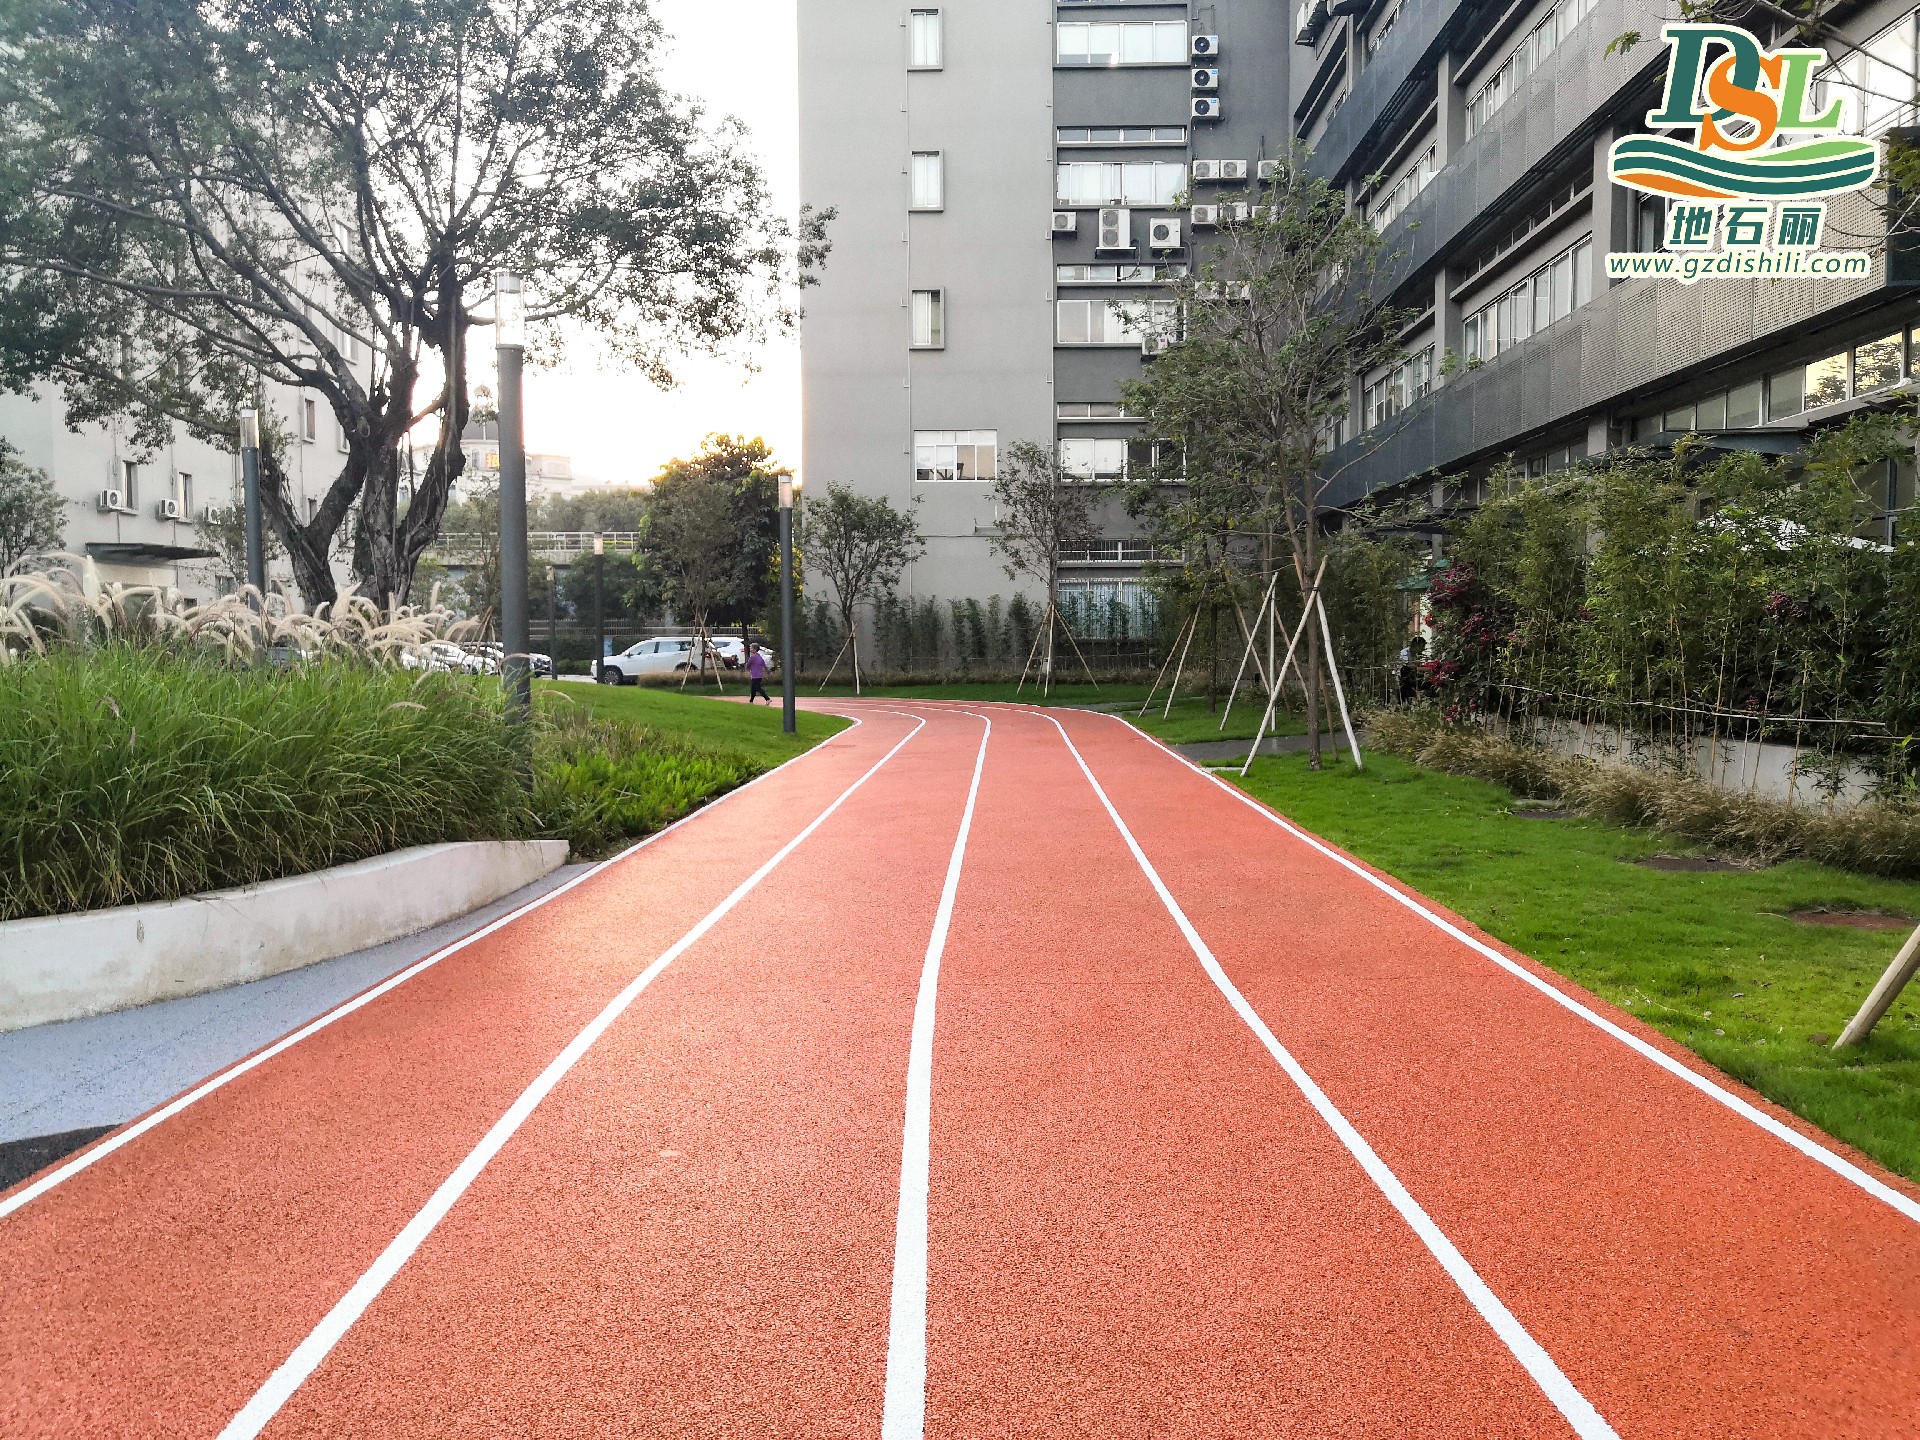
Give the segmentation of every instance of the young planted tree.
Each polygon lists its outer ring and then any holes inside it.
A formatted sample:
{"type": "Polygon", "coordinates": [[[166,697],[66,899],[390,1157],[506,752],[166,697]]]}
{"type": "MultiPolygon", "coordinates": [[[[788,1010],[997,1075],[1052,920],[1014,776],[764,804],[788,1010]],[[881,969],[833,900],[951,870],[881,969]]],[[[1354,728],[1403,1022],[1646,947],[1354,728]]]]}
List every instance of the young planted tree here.
{"type": "MultiPolygon", "coordinates": [[[[1384,259],[1378,234],[1359,213],[1349,213],[1344,192],[1306,171],[1307,152],[1295,148],[1254,196],[1253,219],[1225,229],[1176,290],[1184,329],[1125,391],[1128,408],[1141,417],[1184,483],[1168,486],[1158,475],[1136,485],[1130,502],[1168,549],[1209,551],[1251,571],[1263,593],[1280,565],[1292,570],[1304,599],[1321,560],[1324,493],[1340,474],[1372,448],[1364,445],[1338,462],[1330,460],[1328,440],[1347,416],[1352,379],[1395,363],[1403,354],[1399,334],[1414,312],[1381,306],[1374,287],[1384,259]]],[[[1308,625],[1306,668],[1310,756],[1319,765],[1319,716],[1323,703],[1320,636],[1308,625]]]]}
{"type": "MultiPolygon", "coordinates": [[[[1098,485],[1064,475],[1053,448],[1033,441],[1018,441],[1011,445],[990,490],[1001,517],[1001,527],[991,544],[1005,559],[1005,571],[1011,580],[1026,575],[1041,584],[1047,599],[1034,649],[1039,656],[1043,695],[1050,692],[1055,666],[1055,634],[1064,632],[1078,654],[1078,645],[1059,613],[1059,579],[1062,548],[1085,544],[1095,538],[1094,509],[1101,493],[1098,485]]],[[[1031,653],[1023,670],[1022,683],[1034,657],[1031,653]]],[[[1093,673],[1080,656],[1090,681],[1093,673]]]]}
{"type": "Polygon", "coordinates": [[[694,470],[668,468],[658,480],[649,506],[646,542],[650,562],[659,577],[665,601],[692,622],[701,675],[705,675],[711,619],[733,603],[739,584],[739,543],[733,488],[726,480],[694,470]]]}
{"type": "Polygon", "coordinates": [[[725,489],[730,495],[733,548],[730,586],[715,615],[739,623],[743,643],[749,639],[747,625],[778,599],[778,488],[780,479],[792,471],[776,463],[771,450],[762,439],[716,434],[707,437],[700,451],[688,459],[675,459],[664,468],[658,484],[669,484],[682,478],[697,478],[725,489]]]}
{"type": "Polygon", "coordinates": [[[344,450],[339,471],[310,519],[296,509],[283,465],[290,425],[269,414],[262,463],[264,510],[310,603],[336,598],[329,552],[352,515],[354,578],[377,598],[404,597],[465,461],[457,440],[469,416],[469,335],[491,319],[492,274],[506,268],[527,277],[532,354],[553,356],[566,333],[591,332],[606,350],[665,384],[674,355],[787,323],[789,291],[824,254],[819,219],[804,217],[797,232],[771,213],[763,180],[734,126],[716,126],[657,80],[661,32],[645,0],[360,0],[343,6],[288,0],[11,0],[0,9],[0,185],[0,389],[58,386],[73,424],[127,415],[138,442],[157,448],[177,427],[231,449],[239,406],[270,401],[273,385],[302,388],[334,412],[344,450]],[[402,507],[400,450],[413,427],[436,420],[443,439],[402,507]]]}
{"type": "Polygon", "coordinates": [[[65,503],[44,471],[24,464],[10,443],[0,438],[0,576],[9,572],[16,563],[32,554],[57,550],[64,544],[65,503]]]}
{"type": "MultiPolygon", "coordinates": [[[[882,496],[861,497],[844,486],[829,485],[823,498],[809,499],[804,511],[796,513],[807,566],[821,574],[834,589],[843,638],[840,655],[851,653],[857,694],[861,686],[856,621],[860,604],[876,605],[894,590],[905,567],[924,553],[925,544],[916,527],[917,498],[904,513],[882,496]]],[[[837,655],[826,677],[830,680],[840,661],[837,655]]]]}

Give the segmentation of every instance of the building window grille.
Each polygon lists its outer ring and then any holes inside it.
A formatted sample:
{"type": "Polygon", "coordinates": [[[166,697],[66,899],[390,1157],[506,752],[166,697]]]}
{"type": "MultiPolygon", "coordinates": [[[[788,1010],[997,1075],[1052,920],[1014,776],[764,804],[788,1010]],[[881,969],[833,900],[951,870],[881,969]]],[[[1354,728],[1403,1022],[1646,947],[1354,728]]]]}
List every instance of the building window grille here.
{"type": "Polygon", "coordinates": [[[1170,337],[1177,326],[1177,301],[1122,302],[1099,299],[1063,299],[1056,301],[1056,343],[1063,345],[1100,345],[1139,344],[1146,335],[1140,326],[1143,321],[1156,334],[1170,337]]]}
{"type": "Polygon", "coordinates": [[[923,483],[991,480],[997,477],[997,430],[960,430],[956,431],[916,431],[914,435],[915,480],[923,483]]]}
{"type": "Polygon", "coordinates": [[[1470,95],[1467,105],[1466,132],[1470,140],[1523,87],[1528,76],[1541,65],[1578,25],[1593,13],[1598,0],[1563,0],[1523,36],[1486,81],[1470,95]]]}
{"type": "Polygon", "coordinates": [[[1188,127],[1181,126],[1056,127],[1056,143],[1063,146],[1108,145],[1186,144],[1188,127]]]}
{"type": "Polygon", "coordinates": [[[1463,349],[1466,360],[1487,361],[1590,302],[1592,290],[1592,249],[1590,237],[1584,236],[1517,284],[1468,316],[1463,326],[1463,349]]]}
{"type": "Polygon", "coordinates": [[[1363,388],[1363,409],[1364,427],[1370,429],[1397,414],[1431,392],[1434,369],[1434,347],[1430,344],[1407,358],[1380,378],[1363,388]]]}
{"type": "Polygon", "coordinates": [[[1060,284],[1143,284],[1162,283],[1182,277],[1187,273],[1187,267],[1183,265],[1128,264],[1072,264],[1056,266],[1056,281],[1060,284]]]}
{"type": "Polygon", "coordinates": [[[1383,190],[1372,211],[1371,222],[1376,230],[1382,230],[1403,212],[1431,181],[1435,172],[1436,148],[1431,146],[1411,164],[1391,187],[1383,190]]]}

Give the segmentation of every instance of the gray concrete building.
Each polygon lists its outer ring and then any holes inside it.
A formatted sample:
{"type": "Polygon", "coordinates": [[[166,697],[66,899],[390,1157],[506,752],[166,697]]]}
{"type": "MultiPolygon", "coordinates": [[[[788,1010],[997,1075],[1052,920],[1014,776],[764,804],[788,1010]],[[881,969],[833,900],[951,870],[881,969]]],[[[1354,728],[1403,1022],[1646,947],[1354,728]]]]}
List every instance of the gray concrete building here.
{"type": "MultiPolygon", "coordinates": [[[[988,544],[995,523],[986,481],[1010,442],[1043,439],[1079,474],[1119,477],[1138,456],[1118,388],[1149,359],[1108,301],[1136,312],[1258,177],[1258,162],[1299,137],[1395,252],[1385,290],[1416,312],[1403,365],[1350,379],[1351,411],[1336,441],[1336,506],[1385,490],[1415,488],[1446,504],[1471,503],[1489,472],[1508,462],[1539,472],[1674,432],[1701,431],[1723,444],[1788,449],[1820,422],[1887,401],[1920,372],[1911,266],[1896,252],[1859,279],[1609,280],[1606,255],[1664,245],[1663,205],[1610,182],[1606,159],[1614,138],[1643,130],[1668,60],[1658,32],[1671,17],[1650,0],[1224,0],[1190,6],[1141,0],[983,0],[958,6],[803,0],[799,8],[801,181],[805,201],[835,209],[832,256],[803,322],[804,475],[815,488],[834,481],[919,507],[929,552],[905,579],[911,594],[976,598],[1011,588],[988,544]]],[[[1845,37],[1823,86],[1854,91],[1856,127],[1871,133],[1914,123],[1916,16],[1911,5],[1891,0],[1830,12],[1845,37]]],[[[1116,509],[1101,544],[1072,560],[1071,583],[1132,593],[1144,551],[1116,509]]],[[[1830,205],[1831,231],[1871,232],[1871,206],[1857,195],[1830,205]]],[[[1888,477],[1888,512],[1913,502],[1911,469],[1888,477]]]]}

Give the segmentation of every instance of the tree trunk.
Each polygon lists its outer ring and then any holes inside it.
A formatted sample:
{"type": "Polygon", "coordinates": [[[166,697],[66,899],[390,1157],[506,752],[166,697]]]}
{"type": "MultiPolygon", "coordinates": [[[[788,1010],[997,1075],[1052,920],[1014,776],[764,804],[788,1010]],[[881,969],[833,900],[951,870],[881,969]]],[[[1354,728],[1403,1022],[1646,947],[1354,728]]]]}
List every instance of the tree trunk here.
{"type": "MultiPolygon", "coordinates": [[[[1321,736],[1322,672],[1321,643],[1317,624],[1307,619],[1307,671],[1306,698],[1309,769],[1316,772],[1322,768],[1321,736]]],[[[1302,574],[1310,585],[1316,564],[1316,542],[1314,505],[1310,485],[1304,536],[1304,564],[1302,574]]]]}
{"type": "Polygon", "coordinates": [[[1208,710],[1210,714],[1215,713],[1217,708],[1219,606],[1217,601],[1209,603],[1209,643],[1208,710]]]}

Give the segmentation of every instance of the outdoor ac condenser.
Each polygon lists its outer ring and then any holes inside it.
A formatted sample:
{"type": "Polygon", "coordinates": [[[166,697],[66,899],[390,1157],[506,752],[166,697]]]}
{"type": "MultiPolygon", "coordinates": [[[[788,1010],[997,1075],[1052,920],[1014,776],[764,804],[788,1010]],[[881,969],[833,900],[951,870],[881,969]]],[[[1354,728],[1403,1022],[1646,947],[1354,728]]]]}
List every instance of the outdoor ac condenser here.
{"type": "Polygon", "coordinates": [[[1191,117],[1197,120],[1217,121],[1222,118],[1222,101],[1216,96],[1194,96],[1191,102],[1191,117]]]}
{"type": "Polygon", "coordinates": [[[103,512],[124,510],[124,497],[122,491],[116,488],[106,488],[99,493],[98,502],[98,509],[103,512]]]}
{"type": "Polygon", "coordinates": [[[1098,213],[1098,234],[1096,244],[1096,251],[1121,251],[1132,252],[1134,248],[1131,225],[1131,211],[1127,208],[1102,208],[1098,213]]]}
{"type": "Polygon", "coordinates": [[[1053,211],[1052,216],[1051,231],[1052,235],[1073,235],[1077,233],[1077,211],[1053,211]]]}
{"type": "Polygon", "coordinates": [[[1178,219],[1165,217],[1152,220],[1149,227],[1149,249],[1156,252],[1174,251],[1181,248],[1181,223],[1178,219]]]}

